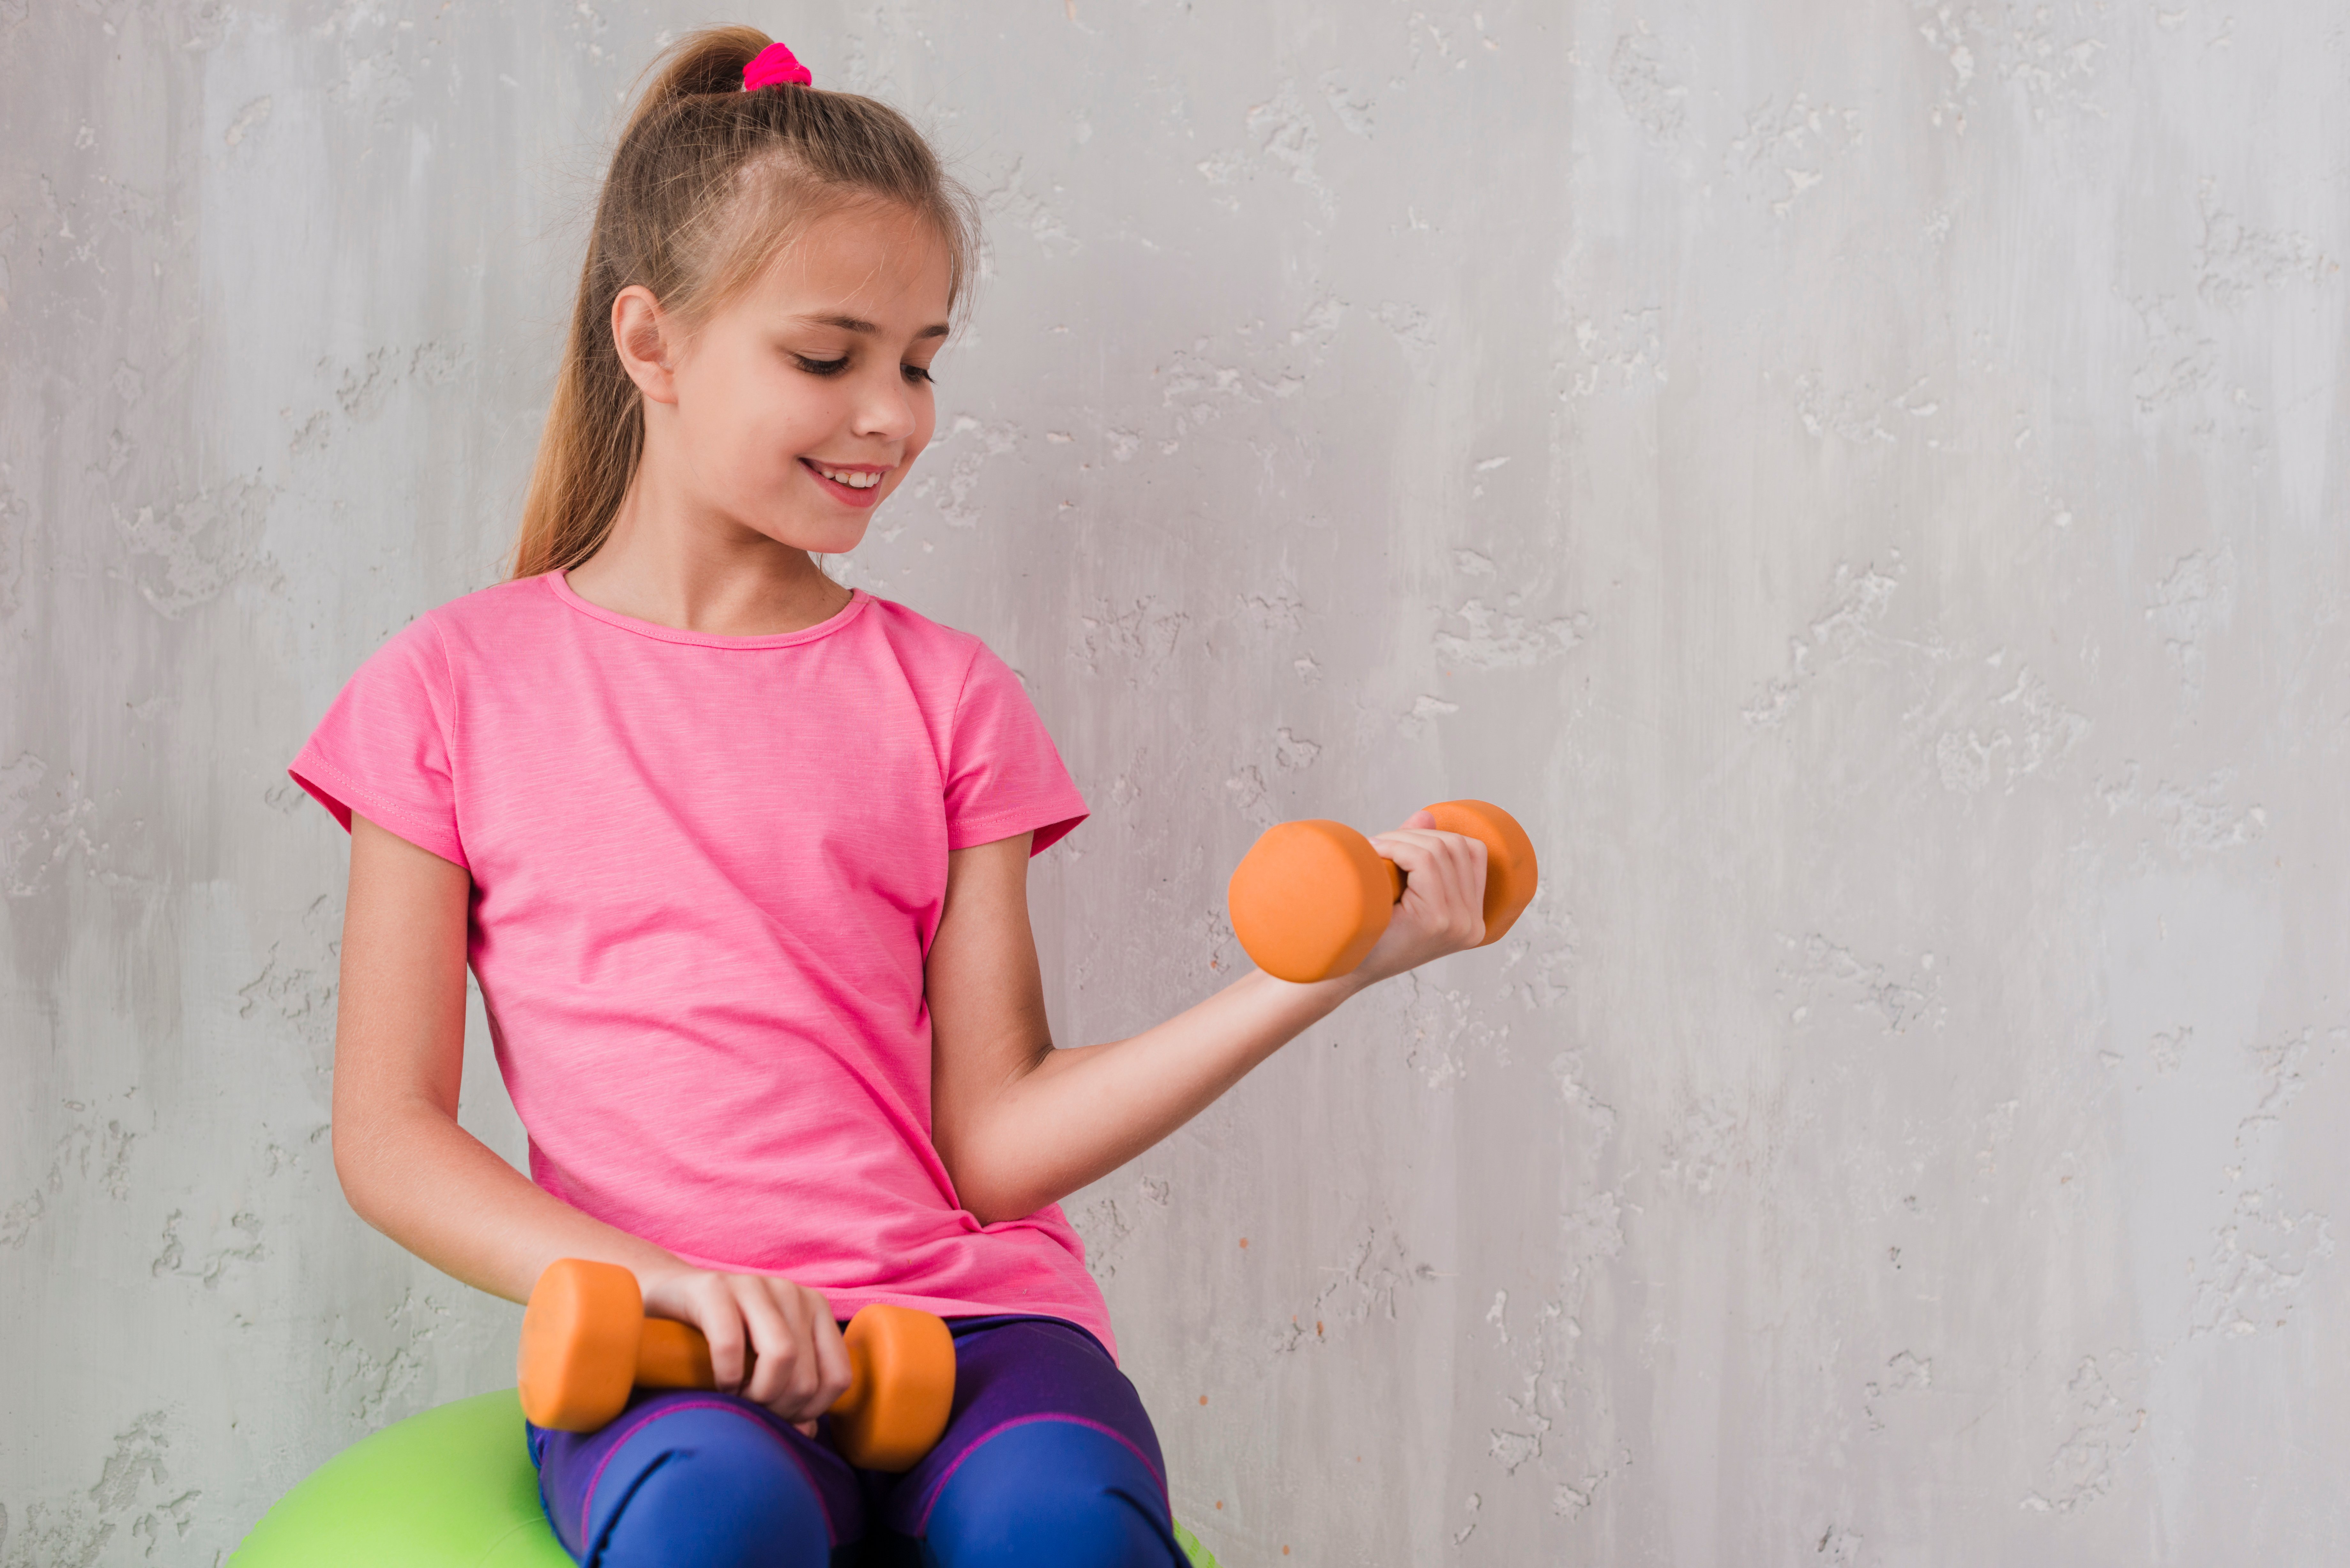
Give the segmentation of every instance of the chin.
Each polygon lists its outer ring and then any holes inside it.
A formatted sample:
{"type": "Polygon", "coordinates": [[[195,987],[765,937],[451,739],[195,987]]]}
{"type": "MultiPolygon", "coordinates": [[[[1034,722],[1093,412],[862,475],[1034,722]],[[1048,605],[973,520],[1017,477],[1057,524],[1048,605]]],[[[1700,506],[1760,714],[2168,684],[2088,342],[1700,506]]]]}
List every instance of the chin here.
{"type": "Polygon", "coordinates": [[[844,555],[861,544],[868,529],[869,516],[860,516],[854,519],[812,518],[803,515],[784,515],[749,523],[750,528],[780,545],[814,555],[844,555]]]}
{"type": "Polygon", "coordinates": [[[830,556],[846,555],[861,545],[868,530],[861,523],[853,528],[827,527],[794,530],[792,542],[814,555],[830,556]]]}

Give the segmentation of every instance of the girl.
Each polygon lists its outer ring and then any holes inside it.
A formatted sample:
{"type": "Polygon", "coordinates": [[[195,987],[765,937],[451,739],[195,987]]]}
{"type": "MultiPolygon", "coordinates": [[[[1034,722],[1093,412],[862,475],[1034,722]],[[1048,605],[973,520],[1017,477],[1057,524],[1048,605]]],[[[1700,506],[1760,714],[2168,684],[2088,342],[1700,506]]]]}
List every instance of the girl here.
{"type": "Polygon", "coordinates": [[[1351,993],[1482,938],[1482,846],[1414,821],[1377,842],[1409,875],[1405,901],[1367,963],[1345,979],[1297,986],[1258,973],[1132,1039],[1063,1051],[1051,1044],[1024,892],[1026,863],[1087,813],[1018,680],[977,639],[829,580],[811,557],[851,550],[933,433],[932,364],[972,275],[973,210],[906,121],[873,100],[816,89],[786,49],[736,27],[678,45],[633,113],[608,173],[509,581],[432,610],[393,638],[350,680],[291,771],[353,834],[332,1106],[337,1170],[358,1213],[442,1271],[517,1302],[556,1257],[608,1260],[636,1273],[649,1310],[699,1327],[725,1394],[653,1394],[598,1434],[530,1433],[551,1523],[583,1564],[816,1564],[868,1553],[937,1564],[1179,1563],[1159,1451],[1058,1199],[1149,1148],[1351,993]],[[853,1470],[821,1441],[820,1417],[849,1382],[838,1323],[873,1300],[914,1304],[949,1318],[959,1355],[953,1421],[935,1452],[903,1478],[853,1470]],[[531,1141],[527,1179],[457,1126],[466,964],[480,981],[503,1076],[531,1141]]]}

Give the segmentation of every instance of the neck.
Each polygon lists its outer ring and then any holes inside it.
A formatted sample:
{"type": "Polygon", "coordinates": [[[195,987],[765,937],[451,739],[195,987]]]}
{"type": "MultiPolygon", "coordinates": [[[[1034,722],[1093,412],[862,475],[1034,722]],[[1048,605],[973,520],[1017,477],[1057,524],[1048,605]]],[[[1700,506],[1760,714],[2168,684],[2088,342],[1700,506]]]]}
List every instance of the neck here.
{"type": "Polygon", "coordinates": [[[827,577],[808,553],[691,504],[654,462],[640,466],[604,543],[591,558],[566,574],[571,589],[595,605],[631,618],[711,636],[763,636],[803,630],[827,620],[849,605],[851,591],[827,577]]]}

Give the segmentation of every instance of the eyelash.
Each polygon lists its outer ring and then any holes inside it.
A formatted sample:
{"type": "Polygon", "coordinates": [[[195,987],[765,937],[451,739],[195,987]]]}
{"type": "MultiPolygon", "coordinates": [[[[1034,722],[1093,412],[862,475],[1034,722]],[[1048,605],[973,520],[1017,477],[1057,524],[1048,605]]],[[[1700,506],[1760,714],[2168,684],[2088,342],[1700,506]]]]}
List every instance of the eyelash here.
{"type": "MultiPolygon", "coordinates": [[[[846,369],[849,361],[847,357],[827,360],[818,360],[794,355],[795,363],[805,372],[820,377],[834,376],[846,369]]],[[[907,365],[900,367],[908,379],[918,383],[936,384],[935,378],[930,370],[921,367],[907,365]]]]}

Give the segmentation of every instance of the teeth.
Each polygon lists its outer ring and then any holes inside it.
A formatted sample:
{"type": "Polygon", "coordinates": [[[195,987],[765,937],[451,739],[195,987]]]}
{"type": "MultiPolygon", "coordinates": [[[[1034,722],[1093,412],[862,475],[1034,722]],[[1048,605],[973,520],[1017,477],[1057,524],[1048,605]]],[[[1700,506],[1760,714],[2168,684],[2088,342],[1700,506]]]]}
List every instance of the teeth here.
{"type": "Polygon", "coordinates": [[[837,471],[818,466],[816,471],[825,477],[852,488],[862,489],[874,487],[885,476],[879,472],[863,472],[837,471]]]}

